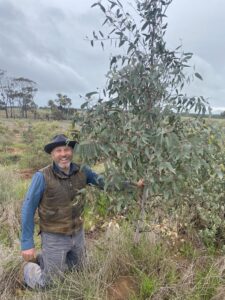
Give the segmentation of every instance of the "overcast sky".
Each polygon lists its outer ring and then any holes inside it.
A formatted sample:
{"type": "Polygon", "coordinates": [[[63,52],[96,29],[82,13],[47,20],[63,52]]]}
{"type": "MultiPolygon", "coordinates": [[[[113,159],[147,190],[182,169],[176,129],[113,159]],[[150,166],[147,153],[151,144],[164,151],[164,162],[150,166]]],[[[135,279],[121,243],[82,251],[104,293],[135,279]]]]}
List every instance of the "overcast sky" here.
{"type": "MultiPolygon", "coordinates": [[[[84,39],[86,35],[91,36],[92,31],[100,29],[104,17],[98,9],[89,7],[96,1],[90,0],[0,0],[0,69],[7,70],[8,74],[14,77],[21,76],[29,78],[37,82],[39,91],[36,97],[36,103],[40,106],[47,105],[48,99],[55,99],[56,92],[66,94],[73,99],[73,106],[80,107],[82,101],[78,96],[105,86],[105,75],[108,69],[110,52],[102,51],[100,47],[92,48],[89,42],[84,39]]],[[[194,52],[194,57],[192,63],[203,77],[204,81],[196,80],[189,89],[190,95],[202,95],[206,97],[215,112],[225,110],[225,20],[224,16],[225,8],[225,0],[174,0],[167,11],[168,21],[167,41],[171,50],[182,43],[184,52],[194,52]]],[[[123,4],[127,1],[120,0],[123,4]]]]}

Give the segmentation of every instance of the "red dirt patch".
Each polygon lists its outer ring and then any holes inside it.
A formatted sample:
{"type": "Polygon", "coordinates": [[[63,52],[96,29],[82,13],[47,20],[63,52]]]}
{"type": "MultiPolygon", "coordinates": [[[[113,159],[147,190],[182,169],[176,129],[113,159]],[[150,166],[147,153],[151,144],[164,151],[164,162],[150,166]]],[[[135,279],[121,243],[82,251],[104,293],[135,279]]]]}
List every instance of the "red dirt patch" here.
{"type": "Polygon", "coordinates": [[[135,294],[137,291],[137,286],[134,277],[128,276],[120,276],[108,289],[108,300],[126,300],[130,299],[131,295],[135,295],[135,294]]]}

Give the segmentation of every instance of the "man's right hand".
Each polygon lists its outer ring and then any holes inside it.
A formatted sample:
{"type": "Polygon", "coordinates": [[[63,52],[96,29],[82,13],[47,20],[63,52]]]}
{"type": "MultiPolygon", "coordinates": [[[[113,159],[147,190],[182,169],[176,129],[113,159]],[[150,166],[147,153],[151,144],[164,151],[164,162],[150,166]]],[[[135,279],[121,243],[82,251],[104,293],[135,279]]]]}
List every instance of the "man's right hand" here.
{"type": "Polygon", "coordinates": [[[21,254],[24,260],[27,261],[34,261],[36,256],[35,249],[36,248],[31,248],[33,249],[29,249],[21,251],[21,254]]]}

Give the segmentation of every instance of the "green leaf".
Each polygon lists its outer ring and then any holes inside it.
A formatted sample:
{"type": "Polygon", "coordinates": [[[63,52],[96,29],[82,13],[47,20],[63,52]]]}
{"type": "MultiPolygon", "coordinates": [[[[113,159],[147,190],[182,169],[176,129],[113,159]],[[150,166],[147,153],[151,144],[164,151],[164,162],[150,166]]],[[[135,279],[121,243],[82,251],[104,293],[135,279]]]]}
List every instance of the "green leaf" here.
{"type": "Polygon", "coordinates": [[[151,157],[150,158],[149,148],[147,146],[145,149],[145,154],[149,160],[151,157]]]}
{"type": "Polygon", "coordinates": [[[148,21],[146,22],[145,22],[141,29],[141,30],[145,30],[148,25],[150,25],[150,22],[148,21]]]}
{"type": "Polygon", "coordinates": [[[117,62],[117,59],[115,55],[114,58],[113,56],[110,62],[110,67],[117,62]]]}
{"type": "Polygon", "coordinates": [[[127,161],[130,168],[131,170],[132,168],[132,161],[129,157],[128,161],[127,161]]]}
{"type": "Polygon", "coordinates": [[[111,4],[110,10],[111,9],[118,4],[112,1],[109,1],[111,4]]]}
{"type": "Polygon", "coordinates": [[[131,42],[130,45],[127,51],[127,53],[128,55],[130,51],[135,48],[133,44],[131,42]]]}
{"type": "Polygon", "coordinates": [[[99,32],[102,38],[103,37],[104,37],[103,33],[100,31],[99,32]]]}
{"type": "Polygon", "coordinates": [[[85,95],[85,97],[89,98],[94,95],[99,93],[95,91],[91,92],[90,92],[85,95]]]}
{"type": "Polygon", "coordinates": [[[106,11],[105,7],[100,3],[98,3],[98,4],[103,12],[105,13],[106,11]]]}
{"type": "Polygon", "coordinates": [[[98,3],[95,3],[91,5],[92,8],[98,5],[98,3]]]}
{"type": "Polygon", "coordinates": [[[120,40],[119,47],[121,47],[126,41],[127,40],[124,39],[120,40]]]}
{"type": "Polygon", "coordinates": [[[117,2],[121,8],[123,7],[120,1],[118,0],[117,1],[117,2]]]}
{"type": "Polygon", "coordinates": [[[224,176],[223,172],[219,170],[216,171],[218,172],[216,172],[218,177],[219,177],[220,180],[222,180],[224,176]]]}
{"type": "Polygon", "coordinates": [[[86,108],[89,102],[88,101],[84,102],[81,106],[81,110],[82,109],[86,108]]]}
{"type": "Polygon", "coordinates": [[[102,25],[103,26],[107,23],[108,19],[109,18],[106,18],[102,25]]]}
{"type": "Polygon", "coordinates": [[[198,79],[203,80],[202,76],[198,73],[196,71],[195,75],[198,79]]]}

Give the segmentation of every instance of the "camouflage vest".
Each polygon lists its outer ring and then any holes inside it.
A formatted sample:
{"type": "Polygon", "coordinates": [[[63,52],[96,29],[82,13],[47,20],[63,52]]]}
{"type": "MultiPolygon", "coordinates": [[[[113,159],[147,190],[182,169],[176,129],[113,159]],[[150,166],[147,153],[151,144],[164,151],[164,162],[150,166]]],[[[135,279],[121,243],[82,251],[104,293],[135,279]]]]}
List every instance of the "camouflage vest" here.
{"type": "Polygon", "coordinates": [[[83,221],[82,215],[85,203],[85,196],[86,176],[83,172],[79,171],[79,170],[70,176],[69,177],[60,173],[55,172],[52,165],[50,165],[40,170],[43,174],[45,179],[45,190],[42,198],[39,205],[38,210],[40,221],[40,230],[44,232],[61,233],[68,235],[72,234],[81,228],[83,221]]]}

